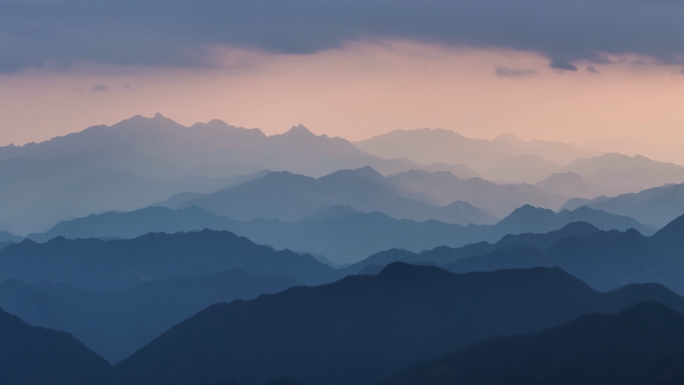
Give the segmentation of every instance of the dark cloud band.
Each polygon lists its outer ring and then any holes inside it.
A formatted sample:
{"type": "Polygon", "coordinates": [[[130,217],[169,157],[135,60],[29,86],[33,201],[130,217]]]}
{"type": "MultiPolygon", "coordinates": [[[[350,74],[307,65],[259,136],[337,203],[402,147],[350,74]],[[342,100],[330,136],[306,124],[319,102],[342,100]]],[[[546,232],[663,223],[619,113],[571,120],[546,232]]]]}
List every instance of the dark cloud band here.
{"type": "Polygon", "coordinates": [[[136,1],[122,0],[0,0],[0,71],[17,71],[28,67],[49,65],[59,69],[69,68],[74,62],[84,61],[119,65],[197,67],[211,65],[211,47],[222,46],[257,48],[274,52],[307,53],[338,46],[345,41],[363,39],[406,39],[451,45],[490,48],[506,48],[539,52],[549,57],[551,69],[576,70],[573,61],[584,59],[595,62],[605,61],[601,53],[632,53],[652,56],[665,63],[680,63],[684,54],[684,0],[603,0],[451,0],[206,0],[199,1],[159,0],[136,1]]]}

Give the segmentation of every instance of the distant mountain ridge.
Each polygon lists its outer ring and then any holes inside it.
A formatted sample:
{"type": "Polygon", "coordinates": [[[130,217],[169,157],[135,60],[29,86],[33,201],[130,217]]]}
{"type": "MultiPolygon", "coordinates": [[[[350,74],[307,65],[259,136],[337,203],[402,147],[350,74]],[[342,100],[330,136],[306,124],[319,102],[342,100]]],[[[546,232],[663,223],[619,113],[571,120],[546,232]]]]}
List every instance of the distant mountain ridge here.
{"type": "Polygon", "coordinates": [[[629,283],[652,282],[660,283],[679,293],[684,293],[684,286],[680,278],[684,273],[684,265],[679,258],[684,242],[684,216],[681,216],[650,237],[645,237],[635,230],[599,232],[595,232],[582,236],[569,236],[545,248],[523,245],[507,248],[503,248],[459,259],[444,266],[447,270],[455,272],[490,271],[501,269],[551,266],[560,267],[598,290],[610,290],[629,283]]]}
{"type": "Polygon", "coordinates": [[[442,162],[452,164],[464,164],[490,180],[505,180],[511,182],[521,182],[534,183],[559,170],[559,164],[566,164],[579,157],[593,154],[567,144],[554,142],[525,142],[505,136],[493,141],[467,138],[450,130],[424,128],[413,130],[398,130],[354,143],[359,148],[369,153],[386,158],[406,157],[420,163],[442,162]]]}
{"type": "Polygon", "coordinates": [[[41,244],[28,240],[7,246],[0,250],[0,280],[15,279],[34,284],[42,281],[63,282],[78,288],[110,292],[125,291],[142,282],[215,273],[239,268],[247,272],[262,275],[284,275],[303,283],[312,285],[330,282],[338,278],[338,273],[331,267],[306,254],[302,255],[288,250],[276,251],[269,247],[257,245],[249,240],[226,231],[204,231],[171,234],[151,233],[132,239],[103,241],[98,239],[81,239],[69,240],[62,237],[54,238],[46,243],[41,244]]]}
{"type": "Polygon", "coordinates": [[[216,176],[216,165],[241,165],[238,173],[251,173],[261,168],[298,173],[314,176],[321,176],[342,169],[370,166],[384,173],[394,173],[413,168],[425,167],[406,159],[385,160],[363,152],[347,140],[337,137],[332,138],[325,135],[315,135],[302,125],[294,126],[283,134],[268,136],[258,129],[248,129],[229,125],[219,119],[186,127],[158,113],[152,118],[135,116],[110,126],[101,125],[39,143],[30,143],[20,147],[12,146],[0,147],[0,160],[15,157],[46,159],[82,152],[94,154],[113,148],[122,149],[134,154],[144,154],[148,157],[178,167],[193,168],[200,174],[212,173],[216,176]]]}
{"type": "Polygon", "coordinates": [[[550,193],[563,194],[570,197],[577,198],[592,199],[600,196],[613,195],[617,195],[619,190],[608,188],[588,180],[581,176],[573,172],[567,172],[565,173],[557,173],[553,174],[543,181],[537,182],[534,186],[550,193]]]}
{"type": "Polygon", "coordinates": [[[590,158],[580,158],[563,168],[563,172],[574,172],[595,183],[618,191],[623,193],[636,192],[673,183],[684,183],[684,167],[671,163],[655,161],[640,155],[630,156],[612,153],[590,158]]]}
{"type": "Polygon", "coordinates": [[[411,170],[404,172],[387,176],[386,181],[402,189],[426,196],[426,202],[442,205],[458,200],[467,202],[499,217],[505,217],[518,208],[526,204],[556,210],[570,198],[556,192],[549,192],[528,184],[500,184],[484,180],[480,178],[472,178],[467,180],[461,179],[448,172],[429,172],[421,170],[411,170]]]}
{"type": "Polygon", "coordinates": [[[563,205],[563,208],[573,210],[579,207],[585,206],[601,210],[619,215],[625,215],[636,219],[645,224],[652,224],[659,227],[663,227],[676,218],[684,212],[684,184],[676,184],[653,188],[636,193],[624,194],[611,198],[607,197],[599,197],[592,200],[580,199],[571,199],[563,205]]]}
{"type": "Polygon", "coordinates": [[[111,236],[126,238],[135,238],[150,232],[176,233],[203,229],[226,230],[245,237],[259,244],[268,244],[278,249],[287,249],[321,254],[339,263],[353,263],[381,251],[394,248],[401,248],[416,252],[441,246],[460,247],[467,244],[483,241],[496,242],[507,234],[534,233],[545,233],[560,229],[573,222],[584,221],[604,230],[615,229],[624,230],[635,228],[647,235],[651,235],[654,231],[630,218],[617,216],[584,207],[574,212],[566,211],[557,214],[550,210],[524,206],[496,225],[486,226],[466,226],[452,225],[436,221],[419,222],[394,219],[380,213],[362,213],[348,206],[334,206],[315,213],[298,223],[287,223],[275,220],[264,220],[238,221],[207,212],[197,207],[175,210],[159,207],[152,207],[125,213],[113,212],[90,216],[60,223],[45,233],[28,235],[28,239],[43,242],[58,236],[69,238],[100,238],[111,236]]]}
{"type": "Polygon", "coordinates": [[[465,202],[455,201],[443,206],[430,205],[414,198],[413,194],[402,190],[387,182],[381,174],[369,167],[352,170],[341,170],[317,179],[287,172],[272,172],[261,178],[241,184],[235,187],[222,190],[210,195],[197,197],[190,200],[180,207],[197,206],[206,210],[238,220],[265,219],[277,219],[290,222],[301,220],[317,211],[336,205],[347,205],[364,212],[378,211],[399,219],[405,218],[422,221],[433,219],[465,225],[471,223],[493,223],[497,220],[491,215],[465,202]]]}

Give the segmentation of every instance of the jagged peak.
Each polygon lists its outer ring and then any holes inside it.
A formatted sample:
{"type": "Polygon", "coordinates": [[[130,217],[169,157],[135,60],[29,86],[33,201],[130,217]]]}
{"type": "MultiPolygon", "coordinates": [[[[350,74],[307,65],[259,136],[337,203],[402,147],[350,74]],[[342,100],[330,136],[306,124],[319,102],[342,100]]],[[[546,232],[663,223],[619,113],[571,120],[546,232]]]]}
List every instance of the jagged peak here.
{"type": "Polygon", "coordinates": [[[285,134],[290,135],[307,135],[316,136],[309,129],[301,124],[300,124],[296,126],[292,126],[285,134]]]}

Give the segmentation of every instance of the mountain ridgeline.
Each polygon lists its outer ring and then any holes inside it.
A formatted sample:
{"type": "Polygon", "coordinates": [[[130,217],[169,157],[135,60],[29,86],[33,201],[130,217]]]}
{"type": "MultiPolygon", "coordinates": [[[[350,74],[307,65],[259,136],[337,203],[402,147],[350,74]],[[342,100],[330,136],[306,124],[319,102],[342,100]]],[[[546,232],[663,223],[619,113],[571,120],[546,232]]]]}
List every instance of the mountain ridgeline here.
{"type": "Polygon", "coordinates": [[[456,349],[494,336],[535,332],[573,319],[589,312],[616,312],[648,299],[660,301],[679,311],[684,311],[684,299],[659,285],[638,285],[601,294],[559,269],[542,268],[456,275],[437,268],[393,263],[376,276],[351,276],[331,284],[310,288],[292,288],[278,294],[262,296],[253,301],[214,305],[172,328],[148,345],[117,365],[115,369],[118,381],[129,385],[163,383],[185,384],[230,381],[247,384],[265,383],[271,378],[286,376],[309,384],[372,384],[421,362],[436,359],[456,349]]]}
{"type": "Polygon", "coordinates": [[[329,282],[337,279],[339,273],[329,266],[321,263],[312,256],[299,254],[288,250],[277,251],[267,246],[257,245],[243,237],[239,237],[229,232],[204,230],[205,231],[172,234],[152,233],[130,240],[117,240],[81,239],[69,240],[59,237],[42,244],[28,240],[7,246],[0,251],[0,280],[15,279],[34,284],[43,281],[66,283],[80,289],[89,289],[107,292],[119,292],[127,290],[142,282],[215,273],[239,268],[247,272],[263,275],[284,275],[303,283],[311,285],[329,282]]]}
{"type": "Polygon", "coordinates": [[[587,222],[603,230],[625,230],[633,228],[646,235],[654,234],[652,229],[630,218],[606,213],[602,211],[585,208],[557,213],[546,209],[523,206],[495,225],[463,226],[434,221],[419,222],[411,220],[399,220],[378,212],[364,213],[347,206],[334,206],[318,211],[296,223],[259,219],[240,221],[210,213],[195,206],[174,210],[160,207],[152,207],[125,213],[112,212],[90,216],[60,223],[45,233],[28,235],[29,239],[42,243],[60,235],[69,239],[82,238],[102,238],[109,237],[134,238],[150,232],[161,232],[172,233],[205,229],[224,230],[246,237],[257,243],[270,245],[278,249],[286,249],[323,255],[339,263],[354,263],[378,252],[394,248],[398,248],[416,252],[441,246],[458,247],[482,241],[494,243],[507,234],[534,233],[544,233],[557,230],[573,222],[587,222]]]}

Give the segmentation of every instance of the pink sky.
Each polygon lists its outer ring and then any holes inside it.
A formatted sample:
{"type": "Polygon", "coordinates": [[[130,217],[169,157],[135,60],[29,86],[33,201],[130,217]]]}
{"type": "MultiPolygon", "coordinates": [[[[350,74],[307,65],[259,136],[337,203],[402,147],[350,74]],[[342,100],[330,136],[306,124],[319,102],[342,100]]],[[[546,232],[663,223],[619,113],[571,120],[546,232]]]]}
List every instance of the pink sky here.
{"type": "Polygon", "coordinates": [[[613,64],[593,65],[601,72],[596,74],[585,71],[586,64],[575,63],[581,71],[559,73],[548,68],[548,60],[535,54],[514,51],[457,49],[395,41],[382,43],[354,43],[341,48],[308,55],[279,55],[254,52],[221,52],[221,64],[212,70],[190,70],[147,68],[130,69],[96,67],[85,64],[68,72],[30,71],[0,77],[0,145],[43,140],[98,124],[112,124],[134,115],[152,116],[157,111],[183,124],[220,119],[237,126],[258,127],[268,134],[280,133],[297,124],[303,124],[316,133],[359,140],[393,130],[426,127],[451,129],[469,137],[492,138],[502,133],[512,133],[524,138],[582,142],[588,140],[628,136],[647,143],[675,145],[684,144],[684,75],[678,74],[679,68],[648,63],[648,58],[612,58],[613,64]],[[496,76],[495,66],[536,71],[534,75],[522,78],[496,76]],[[105,85],[107,90],[95,90],[95,85],[105,85]]]}

